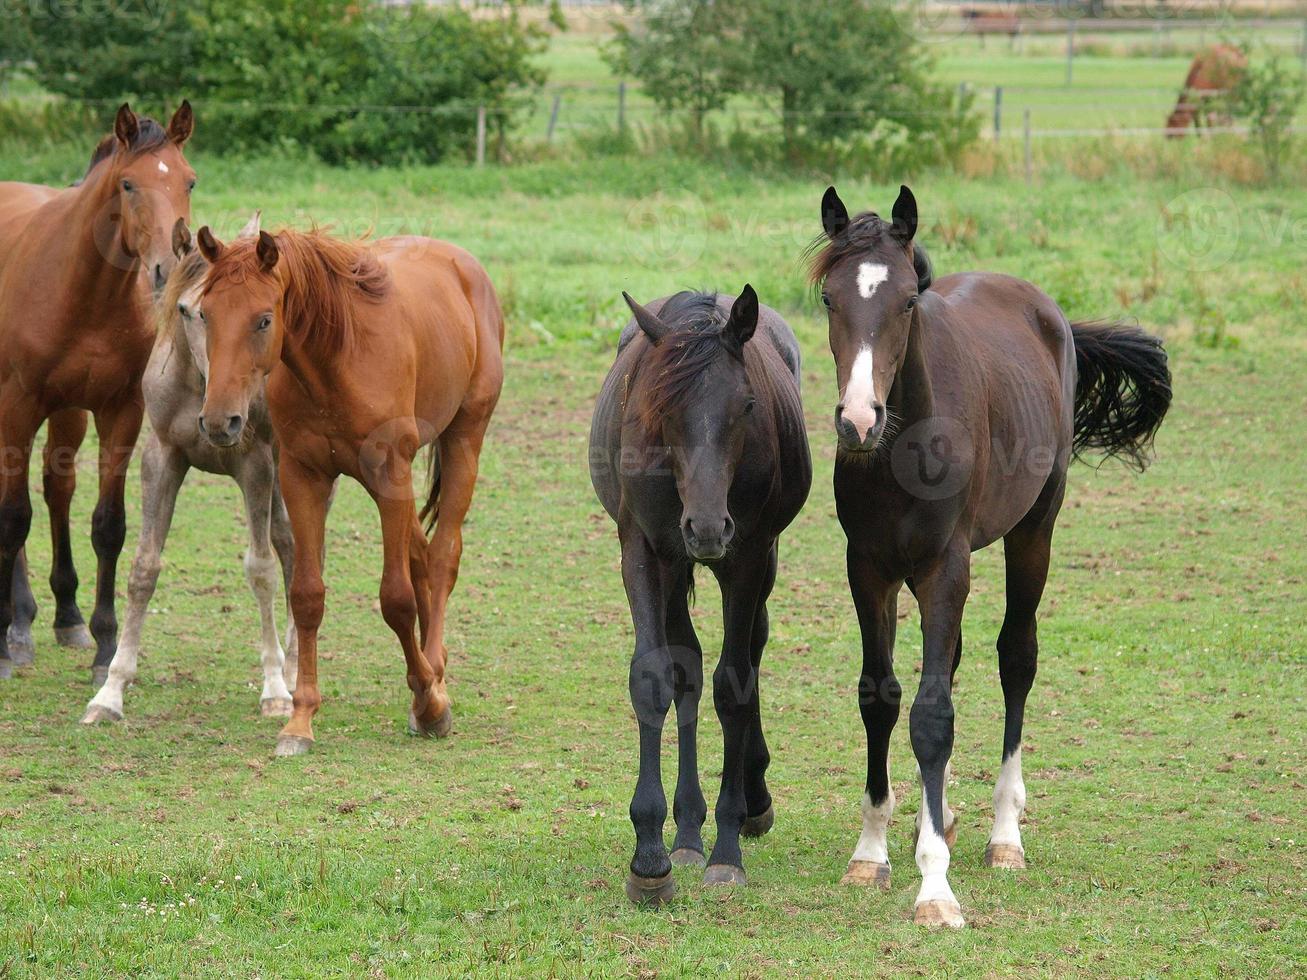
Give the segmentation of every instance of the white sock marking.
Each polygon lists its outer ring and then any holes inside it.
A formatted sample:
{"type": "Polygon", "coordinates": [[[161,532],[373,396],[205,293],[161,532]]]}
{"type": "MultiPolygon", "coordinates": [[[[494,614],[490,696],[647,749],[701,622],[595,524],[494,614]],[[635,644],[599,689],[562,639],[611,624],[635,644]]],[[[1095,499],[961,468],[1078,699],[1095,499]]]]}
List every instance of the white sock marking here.
{"type": "Polygon", "coordinates": [[[1022,848],[1019,825],[1026,803],[1026,793],[1022,777],[1021,752],[1019,747],[1003,764],[993,793],[994,819],[993,828],[990,839],[990,844],[1005,844],[1022,848]]]}
{"type": "Polygon", "coordinates": [[[860,265],[857,280],[858,289],[862,298],[869,299],[873,296],[878,286],[886,281],[888,277],[888,269],[886,265],[869,262],[865,262],[860,265]]]}
{"type": "Polygon", "coordinates": [[[887,847],[887,831],[896,803],[892,785],[887,796],[880,806],[873,805],[869,794],[864,793],[862,805],[863,825],[861,835],[852,857],[853,861],[863,861],[888,865],[889,861],[887,847]]]}

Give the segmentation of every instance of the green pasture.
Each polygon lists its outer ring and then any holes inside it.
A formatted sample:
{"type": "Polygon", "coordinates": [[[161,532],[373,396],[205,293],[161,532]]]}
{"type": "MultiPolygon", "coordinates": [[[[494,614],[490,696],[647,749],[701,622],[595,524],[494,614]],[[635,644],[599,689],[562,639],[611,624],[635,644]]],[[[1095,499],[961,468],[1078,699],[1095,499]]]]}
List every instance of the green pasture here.
{"type": "MultiPolygon", "coordinates": [[[[1060,526],[1042,621],[1043,659],[1026,726],[1028,871],[1002,874],[981,867],[999,750],[1001,706],[993,646],[1003,607],[999,552],[978,556],[957,695],[958,736],[950,798],[962,821],[951,878],[970,922],[961,933],[926,934],[909,921],[917,879],[910,843],[917,794],[904,714],[891,756],[900,809],[892,829],[893,890],[848,890],[837,883],[857,837],[865,749],[855,699],[860,654],[831,494],[833,371],[799,257],[816,228],[822,180],[762,177],[664,158],[549,161],[512,168],[333,171],[290,158],[240,162],[207,156],[197,136],[195,218],[230,233],[258,206],[266,227],[331,223],[343,232],[425,232],[462,242],[483,258],[509,310],[508,379],[486,447],[450,629],[454,735],[440,743],[408,737],[402,657],[375,607],[381,555],[376,514],[358,486],[343,486],[330,520],[318,743],[307,758],[273,760],[276,721],[259,718],[255,604],[243,584],[241,506],[234,485],[195,473],[183,491],[124,724],[87,730],[77,724],[90,691],[86,658],[54,647],[44,578],[49,548],[39,512],[29,551],[38,574],[38,661],[0,688],[0,976],[417,976],[477,974],[843,976],[902,971],[932,975],[1302,975],[1304,960],[1304,664],[1304,369],[1306,198],[1295,188],[1251,190],[1181,164],[1152,179],[1117,170],[1093,181],[1056,170],[1036,182],[937,174],[912,177],[938,272],[981,267],[1027,276],[1047,288],[1074,317],[1131,315],[1169,339],[1177,399],[1148,473],[1077,466],[1060,526]],[[761,687],[778,817],[773,834],[746,847],[747,889],[705,892],[693,870],[678,871],[679,898],[659,912],[631,908],[620,889],[633,840],[626,812],[634,780],[635,732],[625,687],[632,634],[619,580],[617,538],[588,487],[585,441],[590,403],[613,353],[623,288],[645,299],[686,285],[736,289],[747,280],[789,317],[803,341],[805,397],[817,472],[809,504],[785,539],[761,687]]],[[[76,176],[86,155],[79,147],[3,158],[0,175],[61,182],[76,176]]],[[[841,180],[849,204],[889,208],[898,180],[841,180]]],[[[721,739],[706,698],[701,756],[708,799],[714,798],[721,739]]],[[[920,659],[913,610],[905,600],[898,664],[909,691],[920,659]]],[[[696,607],[706,648],[720,641],[715,588],[705,576],[696,607]]],[[[93,503],[89,445],[74,520],[84,533],[93,503]]],[[[93,557],[82,532],[76,548],[86,604],[93,557]]],[[[139,524],[133,472],[128,558],[139,524]]],[[[669,725],[664,776],[675,773],[669,725]]]]}

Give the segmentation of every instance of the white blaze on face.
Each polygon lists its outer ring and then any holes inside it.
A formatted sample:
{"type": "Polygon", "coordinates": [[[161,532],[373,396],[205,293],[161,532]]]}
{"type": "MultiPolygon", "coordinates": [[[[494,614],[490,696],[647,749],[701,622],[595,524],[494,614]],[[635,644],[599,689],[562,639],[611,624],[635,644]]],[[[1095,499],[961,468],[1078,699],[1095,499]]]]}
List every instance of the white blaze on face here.
{"type": "Polygon", "coordinates": [[[170,172],[168,166],[164,162],[160,161],[158,164],[158,169],[160,173],[166,174],[170,172]]]}
{"type": "Polygon", "coordinates": [[[1007,844],[1022,849],[1019,825],[1026,801],[1026,793],[1022,777],[1021,752],[1020,747],[1004,761],[993,793],[994,821],[990,844],[1007,844]]]}
{"type": "Polygon", "coordinates": [[[857,282],[859,293],[863,299],[870,299],[874,294],[878,286],[886,281],[888,277],[888,269],[886,265],[864,261],[859,268],[857,282]]]}
{"type": "Polygon", "coordinates": [[[849,421],[854,427],[859,439],[864,440],[868,431],[873,427],[876,421],[876,413],[874,409],[876,398],[873,369],[873,352],[869,346],[864,346],[859,351],[850,372],[849,380],[844,393],[843,404],[843,418],[849,421]]]}

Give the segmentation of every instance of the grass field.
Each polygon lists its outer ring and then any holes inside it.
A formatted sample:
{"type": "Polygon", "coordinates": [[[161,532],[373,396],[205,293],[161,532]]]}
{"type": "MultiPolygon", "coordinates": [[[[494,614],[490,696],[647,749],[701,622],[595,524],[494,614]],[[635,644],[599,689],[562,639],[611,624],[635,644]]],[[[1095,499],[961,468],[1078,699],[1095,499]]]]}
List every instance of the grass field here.
{"type": "MultiPolygon", "coordinates": [[[[993,645],[1003,609],[999,552],[978,555],[964,633],[951,803],[962,821],[950,877],[970,923],[961,933],[927,934],[910,923],[917,880],[910,831],[918,800],[904,714],[891,754],[899,810],[891,830],[892,891],[852,891],[837,884],[857,837],[865,749],[856,703],[859,648],[831,491],[833,368],[798,256],[817,229],[822,180],[757,176],[664,157],[548,161],[517,167],[334,171],[291,158],[239,162],[205,155],[201,106],[195,219],[229,233],[262,206],[265,227],[328,221],[344,232],[420,232],[457,240],[484,259],[509,311],[508,381],[486,449],[451,617],[453,736],[438,744],[407,737],[403,660],[376,607],[381,543],[374,508],[356,485],[344,485],[330,520],[318,743],[307,758],[273,760],[277,722],[258,717],[257,613],[242,574],[242,508],[234,485],[194,473],[183,491],[124,724],[91,729],[77,725],[90,694],[86,657],[53,646],[47,590],[38,583],[38,662],[0,687],[0,976],[248,976],[619,975],[1191,975],[1301,976],[1307,968],[1302,814],[1307,807],[1307,625],[1303,624],[1307,341],[1299,313],[1307,299],[1307,198],[1296,184],[1255,189],[1225,178],[1208,149],[1166,158],[1144,178],[1123,164],[1049,166],[1033,185],[1003,176],[910,175],[938,273],[982,267],[1034,279],[1077,317],[1129,315],[1168,338],[1177,398],[1147,474],[1077,466],[1059,528],[1041,626],[1043,659],[1026,721],[1027,871],[1008,875],[981,867],[1003,720],[993,645]],[[635,775],[635,731],[626,693],[632,631],[620,585],[616,534],[589,490],[585,442],[590,405],[614,351],[623,288],[644,299],[687,285],[737,289],[747,279],[792,321],[805,348],[805,400],[817,474],[807,507],[784,540],[761,690],[778,818],[771,836],[746,845],[747,890],[706,893],[692,868],[678,872],[679,898],[658,912],[631,908],[620,888],[634,839],[626,812],[635,775]]],[[[85,147],[0,156],[0,177],[66,183],[84,167],[85,147]]],[[[846,202],[888,210],[899,180],[840,180],[846,202]]],[[[721,739],[707,699],[700,743],[705,792],[714,799],[721,739]]],[[[897,671],[910,691],[919,655],[914,608],[904,602],[897,671]]],[[[696,612],[706,650],[721,640],[715,590],[704,580],[696,612]]],[[[87,531],[93,499],[88,446],[74,524],[87,531]]],[[[29,550],[42,580],[50,552],[39,512],[29,550]]],[[[90,602],[91,546],[79,532],[76,553],[90,602]]],[[[135,546],[138,475],[132,473],[127,557],[135,546]]],[[[674,775],[670,725],[663,773],[674,775]]]]}

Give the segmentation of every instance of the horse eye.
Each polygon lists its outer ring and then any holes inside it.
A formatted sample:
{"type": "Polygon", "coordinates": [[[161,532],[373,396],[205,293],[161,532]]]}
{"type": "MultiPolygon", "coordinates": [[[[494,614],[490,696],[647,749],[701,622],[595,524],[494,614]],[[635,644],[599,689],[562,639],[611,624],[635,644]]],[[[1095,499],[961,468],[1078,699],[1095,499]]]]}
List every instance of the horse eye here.
{"type": "Polygon", "coordinates": [[[258,321],[255,328],[257,332],[264,332],[270,327],[272,320],[271,315],[263,315],[258,321]]]}
{"type": "Polygon", "coordinates": [[[745,414],[751,414],[754,410],[756,406],[756,399],[751,398],[746,404],[744,410],[745,414]]]}
{"type": "Polygon", "coordinates": [[[824,290],[821,295],[821,299],[826,309],[830,310],[832,307],[831,301],[828,295],[824,290]]]}
{"type": "Polygon", "coordinates": [[[124,179],[121,184],[123,190],[128,192],[132,192],[135,188],[132,182],[129,180],[124,179]]]}
{"type": "Polygon", "coordinates": [[[193,192],[197,182],[194,178],[187,183],[187,192],[189,193],[193,192]]]}
{"type": "Polygon", "coordinates": [[[177,307],[180,314],[187,320],[191,319],[193,315],[191,310],[185,303],[179,302],[177,307]]]}
{"type": "Polygon", "coordinates": [[[910,296],[905,307],[905,312],[909,312],[913,310],[917,304],[919,295],[915,294],[910,296]]]}

